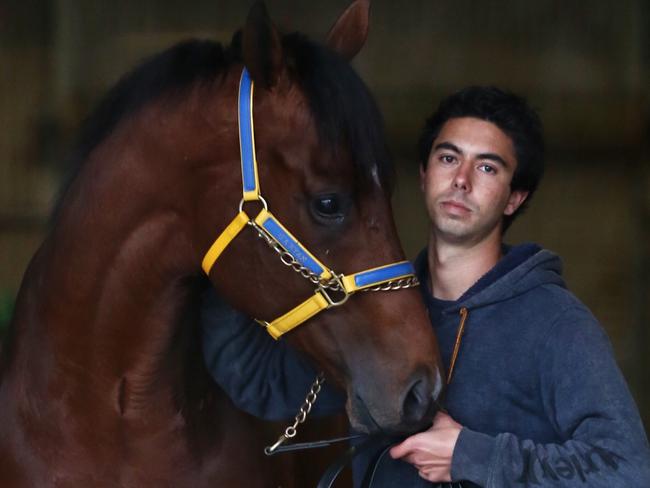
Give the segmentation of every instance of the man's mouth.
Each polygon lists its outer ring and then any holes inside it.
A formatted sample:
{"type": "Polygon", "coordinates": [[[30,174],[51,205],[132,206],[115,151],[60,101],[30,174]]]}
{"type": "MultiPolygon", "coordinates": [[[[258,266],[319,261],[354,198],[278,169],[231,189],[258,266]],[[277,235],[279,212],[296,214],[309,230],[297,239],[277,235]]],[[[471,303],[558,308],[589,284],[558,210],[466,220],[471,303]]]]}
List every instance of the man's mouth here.
{"type": "Polygon", "coordinates": [[[452,200],[446,200],[442,201],[440,205],[446,210],[452,213],[459,214],[463,214],[470,213],[472,210],[467,206],[460,202],[452,200]]]}

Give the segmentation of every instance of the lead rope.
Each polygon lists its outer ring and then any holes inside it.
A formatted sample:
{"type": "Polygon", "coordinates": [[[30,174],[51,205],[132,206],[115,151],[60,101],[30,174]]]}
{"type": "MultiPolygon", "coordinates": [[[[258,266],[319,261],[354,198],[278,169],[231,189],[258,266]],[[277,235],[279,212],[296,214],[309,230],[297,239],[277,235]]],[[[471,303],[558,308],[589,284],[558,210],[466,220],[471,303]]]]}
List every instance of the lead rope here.
{"type": "MultiPolygon", "coordinates": [[[[360,434],[323,440],[314,442],[296,443],[288,445],[283,445],[286,441],[295,437],[297,433],[297,428],[300,424],[304,423],[314,404],[325,380],[322,372],[318,374],[296,416],[293,424],[287,427],[284,432],[273,445],[264,448],[265,455],[269,456],[283,452],[325,447],[329,446],[335,443],[366,437],[368,438],[358,445],[351,447],[328,468],[320,479],[317,488],[330,488],[342,470],[356,455],[378,443],[387,441],[385,437],[378,435],[367,436],[360,434]]],[[[456,362],[459,354],[469,309],[462,307],[459,312],[461,318],[458,328],[446,381],[447,387],[451,382],[456,362]]],[[[371,488],[380,461],[388,451],[392,444],[388,444],[374,461],[364,479],[362,488],[371,488]]],[[[439,488],[464,488],[461,482],[445,483],[439,483],[439,488]]]]}

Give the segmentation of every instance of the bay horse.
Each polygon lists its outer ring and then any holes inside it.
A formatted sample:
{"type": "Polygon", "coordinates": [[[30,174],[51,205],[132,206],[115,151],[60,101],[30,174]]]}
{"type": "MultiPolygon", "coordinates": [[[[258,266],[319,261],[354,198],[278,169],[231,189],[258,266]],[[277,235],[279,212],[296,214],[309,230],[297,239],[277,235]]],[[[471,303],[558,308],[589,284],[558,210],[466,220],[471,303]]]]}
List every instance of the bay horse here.
{"type": "MultiPolygon", "coordinates": [[[[200,263],[216,237],[230,223],[242,195],[237,103],[238,85],[245,68],[255,85],[253,108],[259,180],[270,208],[310,251],[336,269],[351,272],[404,259],[392,219],[389,199],[391,171],[378,111],[367,89],[347,63],[363,46],[368,28],[368,0],[355,0],[333,26],[323,47],[298,34],[280,35],[261,4],[256,4],[228,48],[209,41],[186,41],[146,61],[112,88],[87,124],[74,157],[78,165],[53,214],[51,229],[27,268],[17,301],[0,369],[0,487],[273,487],[283,482],[263,455],[255,420],[234,408],[227,397],[210,380],[201,357],[197,321],[197,299],[207,282],[200,263]]],[[[286,336],[348,394],[347,411],[352,426],[363,431],[405,432],[430,422],[442,384],[437,345],[417,289],[356,294],[345,305],[323,312],[286,336]]],[[[313,285],[284,265],[254,232],[243,230],[209,271],[209,281],[232,306],[254,317],[275,318],[313,292],[313,285]]]]}

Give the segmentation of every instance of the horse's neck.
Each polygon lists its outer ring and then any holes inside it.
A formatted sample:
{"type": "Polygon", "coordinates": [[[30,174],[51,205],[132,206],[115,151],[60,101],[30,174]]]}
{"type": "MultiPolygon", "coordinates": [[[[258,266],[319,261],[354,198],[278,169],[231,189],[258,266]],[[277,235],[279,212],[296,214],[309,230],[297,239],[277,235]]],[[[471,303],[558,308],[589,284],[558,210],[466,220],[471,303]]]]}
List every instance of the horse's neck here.
{"type": "Polygon", "coordinates": [[[121,153],[111,155],[114,161],[91,161],[79,176],[60,213],[57,224],[35,257],[26,276],[17,306],[14,355],[30,357],[29,374],[36,392],[39,386],[52,390],[52,380],[60,385],[62,393],[79,399],[85,395],[108,395],[114,397],[117,408],[124,410],[141,395],[173,396],[176,392],[168,390],[181,387],[179,375],[169,364],[182,364],[178,357],[183,340],[176,340],[190,292],[191,271],[197,268],[174,202],[154,201],[162,193],[138,180],[142,177],[126,163],[136,156],[137,150],[127,144],[121,153]]]}
{"type": "MultiPolygon", "coordinates": [[[[252,479],[257,487],[272,476],[262,458],[262,443],[257,441],[259,426],[233,407],[225,395],[211,385],[202,361],[196,319],[199,292],[205,283],[200,270],[201,249],[193,249],[194,232],[184,226],[195,208],[196,193],[179,199],[178,182],[188,178],[173,174],[152,187],[136,169],[141,147],[129,145],[127,137],[111,144],[120,151],[101,150],[88,161],[60,207],[56,224],[30,264],[20,291],[0,385],[0,437],[0,456],[11,468],[0,468],[0,486],[47,486],[53,472],[62,473],[62,484],[72,472],[75,485],[92,485],[109,465],[118,486],[152,486],[164,479],[174,486],[242,486],[252,479]],[[251,459],[249,468],[239,472],[232,459],[251,459]],[[33,466],[45,466],[37,474],[33,466]]],[[[237,201],[239,186],[220,180],[219,196],[237,201]]],[[[159,171],[170,172],[163,154],[157,160],[159,171]]]]}

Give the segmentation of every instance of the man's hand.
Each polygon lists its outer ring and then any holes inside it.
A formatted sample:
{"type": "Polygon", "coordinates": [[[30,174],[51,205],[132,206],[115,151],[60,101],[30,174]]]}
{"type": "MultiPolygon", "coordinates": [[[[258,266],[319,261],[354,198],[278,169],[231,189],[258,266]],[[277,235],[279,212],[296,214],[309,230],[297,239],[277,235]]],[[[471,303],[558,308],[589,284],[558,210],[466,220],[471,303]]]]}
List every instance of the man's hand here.
{"type": "Polygon", "coordinates": [[[414,465],[418,471],[421,477],[431,482],[451,482],[451,467],[454,448],[462,427],[447,414],[440,412],[435,415],[433,425],[427,431],[413,435],[391,449],[389,454],[394,458],[400,458],[414,465]]]}

